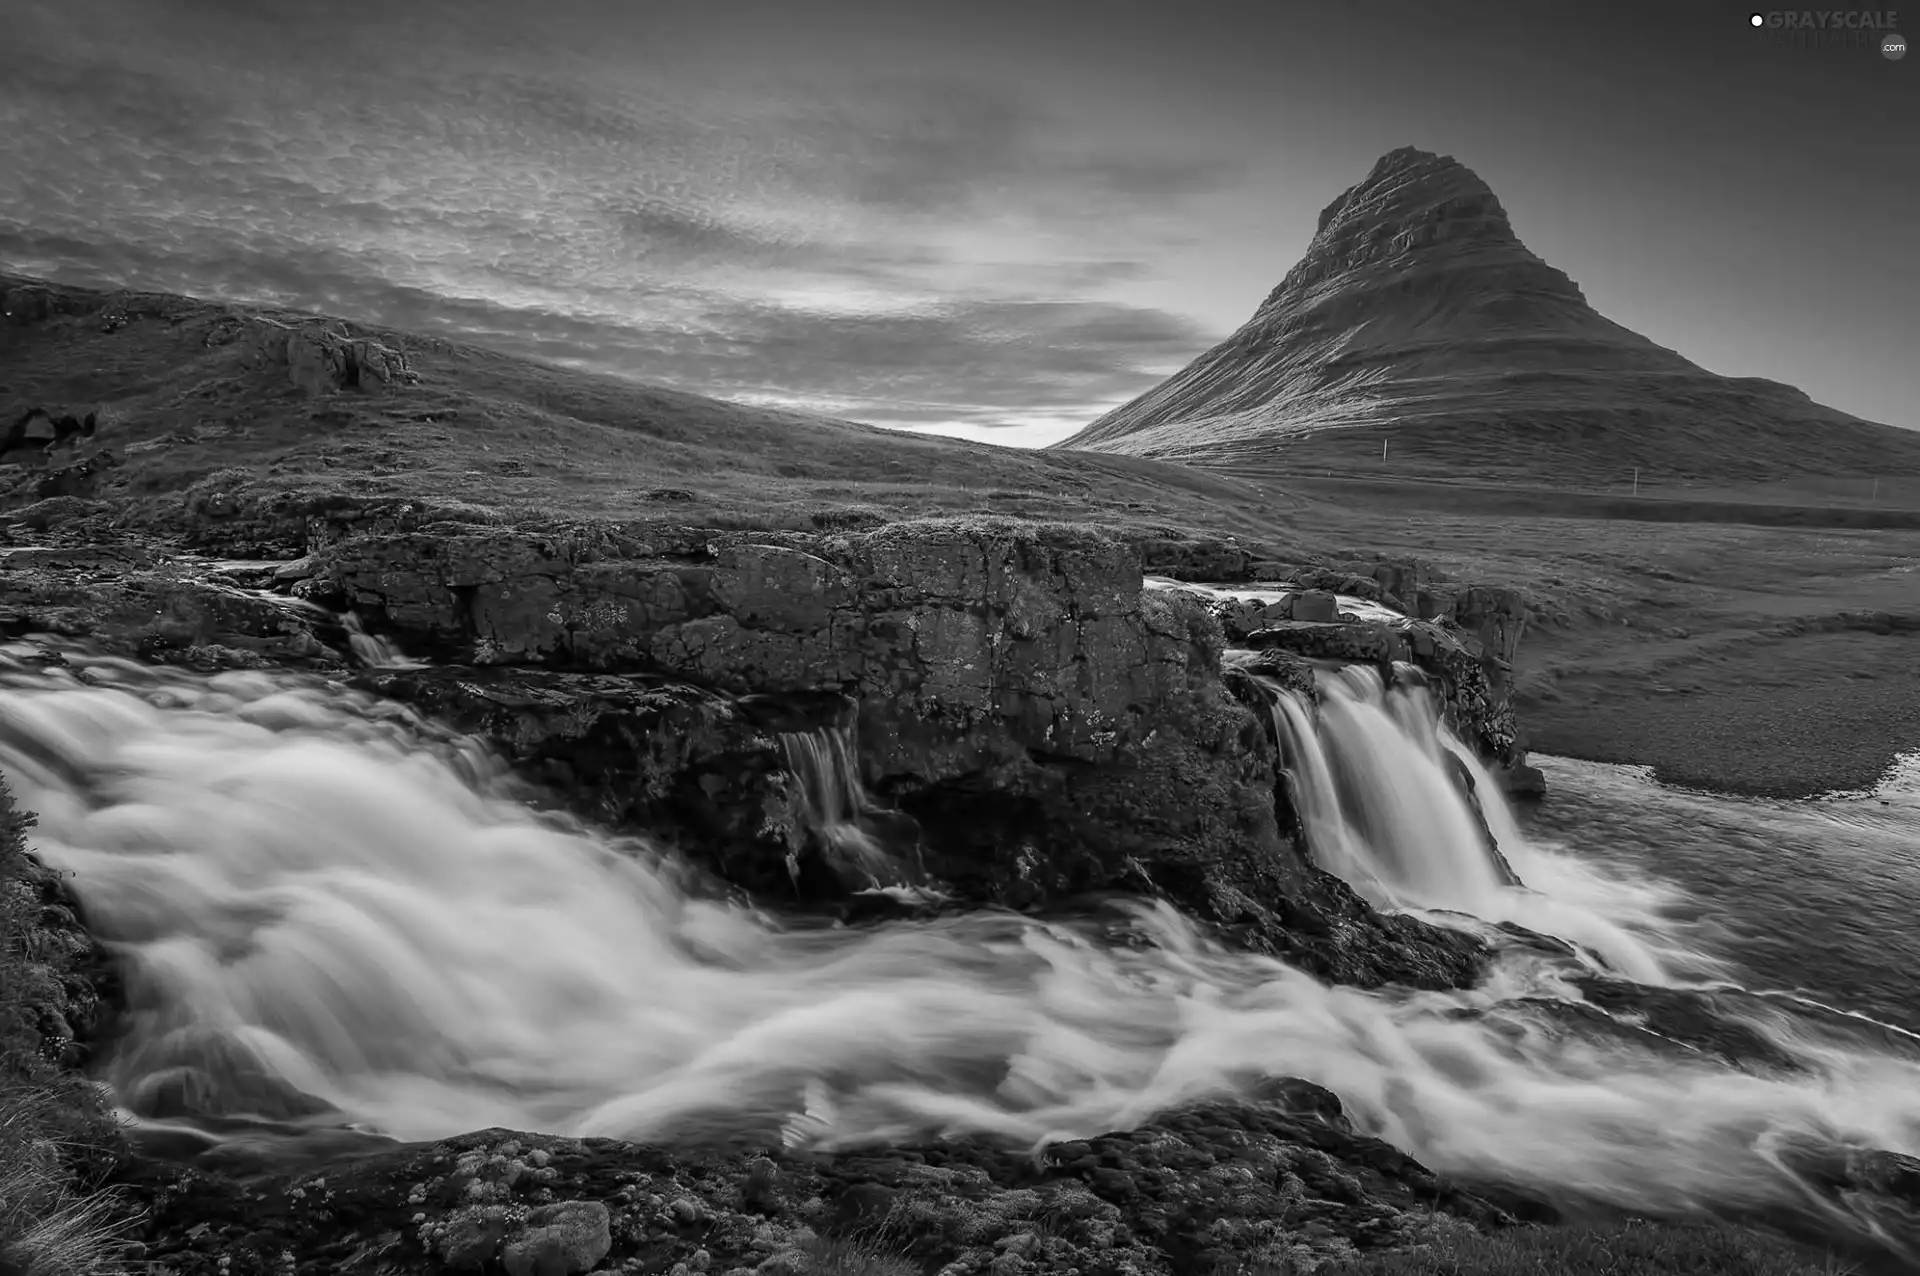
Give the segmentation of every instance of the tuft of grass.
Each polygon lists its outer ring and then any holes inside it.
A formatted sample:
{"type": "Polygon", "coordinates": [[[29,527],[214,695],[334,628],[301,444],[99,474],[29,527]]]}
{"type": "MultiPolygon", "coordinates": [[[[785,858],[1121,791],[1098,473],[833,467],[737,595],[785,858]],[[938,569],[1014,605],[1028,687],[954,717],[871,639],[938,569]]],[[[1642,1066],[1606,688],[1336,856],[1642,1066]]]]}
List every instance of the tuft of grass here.
{"type": "Polygon", "coordinates": [[[93,1176],[113,1156],[119,1130],[88,1087],[60,1066],[61,1043],[44,1032],[45,1017],[67,1009],[62,964],[71,958],[70,947],[44,927],[46,870],[28,854],[24,836],[33,818],[18,811],[10,791],[0,779],[0,1272],[10,1276],[108,1276],[121,1271],[130,1219],[115,1193],[91,1189],[93,1176]]]}
{"type": "Polygon", "coordinates": [[[922,1266],[908,1258],[875,1246],[843,1238],[818,1238],[801,1247],[806,1276],[922,1276],[922,1266]]]}
{"type": "MultiPolygon", "coordinates": [[[[1413,1250],[1347,1257],[1319,1266],[1317,1276],[1536,1276],[1548,1272],[1560,1276],[1846,1276],[1855,1268],[1833,1257],[1816,1258],[1769,1237],[1731,1225],[1703,1222],[1641,1222],[1517,1227],[1490,1234],[1462,1234],[1413,1250]]],[[[1243,1273],[1247,1276],[1292,1276],[1285,1267],[1243,1273]]]]}

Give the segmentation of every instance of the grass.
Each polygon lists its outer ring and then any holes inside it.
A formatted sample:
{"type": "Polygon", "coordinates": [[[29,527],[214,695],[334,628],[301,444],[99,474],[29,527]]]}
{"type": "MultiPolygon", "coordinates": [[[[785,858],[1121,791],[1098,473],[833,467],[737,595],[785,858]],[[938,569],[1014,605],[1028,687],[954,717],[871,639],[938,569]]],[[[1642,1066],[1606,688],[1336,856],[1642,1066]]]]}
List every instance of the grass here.
{"type": "MultiPolygon", "coordinates": [[[[1640,1222],[1517,1227],[1494,1233],[1462,1233],[1420,1248],[1324,1260],[1312,1269],[1316,1276],[1720,1276],[1852,1276],[1854,1265],[1830,1255],[1818,1256],[1756,1232],[1713,1222],[1640,1222]]],[[[802,1248],[806,1276],[920,1276],[922,1264],[873,1239],[819,1238],[802,1248]]],[[[1284,1262],[1218,1269],[1215,1276],[1301,1276],[1308,1268],[1284,1262]]]]}
{"type": "Polygon", "coordinates": [[[923,1265],[907,1257],[878,1246],[847,1239],[822,1237],[800,1247],[807,1276],[923,1276],[923,1265]]]}
{"type": "MultiPolygon", "coordinates": [[[[1318,1267],[1318,1276],[1574,1276],[1844,1276],[1855,1269],[1833,1258],[1810,1258],[1760,1234],[1718,1224],[1704,1223],[1646,1223],[1519,1227],[1492,1234],[1465,1236],[1420,1249],[1346,1259],[1318,1267]]],[[[1242,1276],[1294,1276],[1284,1268],[1246,1271],[1242,1276]]]]}
{"type": "Polygon", "coordinates": [[[41,925],[40,872],[27,855],[24,836],[32,818],[17,811],[10,791],[0,781],[0,1276],[98,1276],[119,1271],[128,1221],[115,1194],[95,1189],[92,1179],[116,1150],[117,1129],[82,1082],[63,1071],[40,1027],[44,1007],[61,1007],[65,944],[41,925]]]}
{"type": "MultiPolygon", "coordinates": [[[[58,288],[77,312],[22,326],[0,326],[0,410],[84,404],[104,422],[94,443],[125,458],[96,494],[128,508],[150,526],[179,517],[182,491],[240,487],[312,501],[411,499],[485,507],[531,518],[560,511],[575,519],[662,519],[697,526],[813,529],[845,517],[894,517],[981,512],[1095,523],[1170,520],[1199,529],[1248,532],[1264,524],[1266,501],[1258,488],[1232,478],[1139,458],[1034,452],[890,430],[835,419],[737,405],[678,390],[552,367],[444,340],[354,324],[353,331],[406,349],[420,383],[384,394],[343,393],[311,399],[238,340],[230,308],[184,298],[137,298],[127,325],[109,333],[85,308],[106,298],[93,290],[58,288]]],[[[6,465],[0,468],[0,508],[29,505],[41,475],[6,465]]],[[[0,289],[26,281],[0,275],[0,289]]]]}

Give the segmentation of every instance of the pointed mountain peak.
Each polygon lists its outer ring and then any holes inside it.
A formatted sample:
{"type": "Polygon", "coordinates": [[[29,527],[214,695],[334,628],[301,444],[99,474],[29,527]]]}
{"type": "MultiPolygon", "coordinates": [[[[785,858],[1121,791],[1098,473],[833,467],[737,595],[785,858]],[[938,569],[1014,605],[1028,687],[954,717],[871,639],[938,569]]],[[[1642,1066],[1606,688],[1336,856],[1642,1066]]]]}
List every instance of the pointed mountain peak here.
{"type": "MultiPolygon", "coordinates": [[[[1405,267],[1424,255],[1492,252],[1537,263],[1515,235],[1505,209],[1490,187],[1472,170],[1452,157],[1408,147],[1397,148],[1380,157],[1363,180],[1349,188],[1320,212],[1315,235],[1302,259],[1269,297],[1263,309],[1287,301],[1333,277],[1375,266],[1405,267]]],[[[1564,283],[1578,296],[1570,281],[1564,283]]]]}
{"type": "Polygon", "coordinates": [[[1813,471],[1864,470],[1895,454],[1920,462],[1920,443],[1901,431],[1855,420],[1772,383],[1721,378],[1595,312],[1572,279],[1531,252],[1516,235],[1501,203],[1481,177],[1452,157],[1403,146],[1380,157],[1363,178],[1324,208],[1305,253],[1243,327],[1164,382],[1108,413],[1059,446],[1237,464],[1270,464],[1282,454],[1294,465],[1355,470],[1381,463],[1382,429],[1393,430],[1396,475],[1416,463],[1490,479],[1610,482],[1626,466],[1658,464],[1667,475],[1715,478],[1801,466],[1813,471]]]}
{"type": "Polygon", "coordinates": [[[1468,213],[1498,224],[1510,234],[1505,211],[1487,184],[1473,171],[1450,156],[1436,154],[1405,146],[1383,155],[1361,182],[1350,188],[1320,213],[1319,233],[1353,228],[1357,224],[1376,226],[1387,223],[1414,225],[1431,218],[1436,211],[1444,210],[1458,214],[1468,213]]]}

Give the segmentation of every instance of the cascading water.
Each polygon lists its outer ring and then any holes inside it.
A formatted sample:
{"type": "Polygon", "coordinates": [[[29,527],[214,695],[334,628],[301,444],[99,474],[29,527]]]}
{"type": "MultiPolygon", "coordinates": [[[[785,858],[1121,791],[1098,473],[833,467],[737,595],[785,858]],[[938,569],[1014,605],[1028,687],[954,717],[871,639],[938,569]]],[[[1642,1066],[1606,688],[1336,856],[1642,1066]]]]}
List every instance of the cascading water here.
{"type": "MultiPolygon", "coordinates": [[[[799,813],[805,827],[819,842],[832,867],[865,880],[872,889],[903,886],[916,875],[876,837],[864,818],[873,806],[861,780],[852,728],[828,727],[804,732],[782,733],[780,737],[790,772],[797,780],[799,813]]],[[[798,880],[798,862],[789,856],[789,872],[798,880]]]]}
{"type": "Polygon", "coordinates": [[[1254,676],[1266,694],[1309,854],[1319,866],[1347,881],[1378,907],[1415,910],[1445,924],[1511,922],[1576,943],[1607,965],[1643,982],[1664,983],[1677,972],[1701,977],[1720,973],[1719,965],[1676,950],[1647,927],[1622,925],[1621,887],[1570,862],[1546,862],[1525,840],[1495,779],[1445,724],[1416,670],[1401,668],[1391,688],[1373,667],[1327,663],[1315,670],[1319,704],[1269,678],[1254,676]],[[1551,894],[1525,886],[1534,872],[1546,874],[1557,886],[1551,894]]]}
{"type": "MultiPolygon", "coordinates": [[[[1444,1172],[1498,1176],[1656,1213],[1688,1208],[1828,1210],[1836,1223],[1886,1238],[1894,1226],[1868,1202],[1817,1194],[1794,1168],[1796,1148],[1877,1148],[1920,1155],[1920,1062],[1792,1023],[1755,1026],[1803,1061],[1803,1071],[1753,1073],[1542,1018],[1533,999],[1577,999],[1562,959],[1520,946],[1504,951],[1482,987],[1449,993],[1331,987],[1270,958],[1215,947],[1164,906],[1133,909],[1145,946],[1108,946],[1091,929],[990,912],[848,929],[789,921],[689,891],[676,863],[642,845],[536,815],[511,797],[479,748],[375,699],[317,679],[249,672],[203,676],[75,655],[69,668],[0,667],[0,767],[38,823],[32,841],[53,866],[70,871],[91,925],[122,959],[131,1010],[102,1078],[144,1118],[218,1128],[210,1114],[255,1115],[304,1126],[356,1123],[403,1138],[433,1138],[490,1126],[659,1139],[720,1131],[763,1133],[822,1148],[965,1131],[1033,1143],[1131,1127],[1184,1101],[1234,1093],[1267,1076],[1298,1076],[1335,1089],[1358,1124],[1444,1172]]],[[[1584,916],[1657,934],[1645,884],[1569,904],[1584,916]]],[[[1333,726],[1321,742],[1330,768],[1364,765],[1333,726]]],[[[1519,872],[1530,883],[1573,879],[1533,850],[1519,872]]],[[[1403,856],[1379,852],[1382,873],[1426,882],[1403,856]]]]}
{"type": "Polygon", "coordinates": [[[409,669],[425,667],[423,662],[410,658],[401,653],[395,644],[384,638],[368,633],[357,613],[349,611],[344,615],[342,623],[348,637],[349,650],[358,662],[366,668],[379,669],[409,669]]]}

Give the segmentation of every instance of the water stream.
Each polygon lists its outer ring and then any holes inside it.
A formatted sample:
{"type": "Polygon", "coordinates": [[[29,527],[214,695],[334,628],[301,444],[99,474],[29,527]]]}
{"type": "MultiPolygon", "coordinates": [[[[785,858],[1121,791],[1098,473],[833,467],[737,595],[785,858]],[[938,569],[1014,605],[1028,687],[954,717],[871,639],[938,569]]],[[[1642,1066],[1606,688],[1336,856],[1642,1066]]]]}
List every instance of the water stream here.
{"type": "MultiPolygon", "coordinates": [[[[1660,988],[1731,979],[1777,986],[1793,972],[1764,966],[1770,943],[1818,945],[1834,929],[1858,933],[1805,971],[1822,995],[1845,1004],[1863,966],[1907,943],[1920,892],[1913,805],[1876,807],[1870,841],[1835,847],[1845,811],[1717,805],[1724,832],[1707,838],[1697,813],[1648,801],[1630,779],[1555,764],[1546,813],[1522,823],[1483,782],[1481,824],[1447,775],[1450,743],[1426,711],[1360,679],[1336,679],[1318,722],[1284,709],[1318,855],[1377,898],[1463,926],[1508,919],[1579,944],[1573,957],[1511,946],[1479,988],[1443,994],[1331,987],[1269,958],[1213,947],[1168,908],[1133,909],[1148,947],[1111,947],[1078,926],[990,912],[848,929],[792,920],[697,893],[672,857],[530,809],[484,748],[393,705],[311,676],[242,672],[203,675],[75,654],[66,669],[22,662],[0,660],[0,769],[37,820],[33,844],[74,879],[94,927],[122,956],[129,979],[129,1032],[102,1077],[141,1119],[214,1129],[240,1115],[430,1138],[491,1126],[656,1139],[748,1129],[818,1148],[969,1131],[1032,1144],[1134,1126],[1183,1101],[1239,1091],[1263,1076],[1299,1076],[1336,1090],[1359,1124],[1443,1171],[1497,1176],[1657,1212],[1698,1207],[1822,1210],[1834,1225],[1905,1244],[1915,1221],[1874,1202],[1813,1195],[1795,1164],[1808,1149],[1884,1149],[1920,1156],[1920,1065],[1894,1034],[1882,1048],[1785,1009],[1748,1018],[1802,1070],[1753,1070],[1648,1049],[1619,1034],[1580,1034],[1536,1014],[1526,998],[1580,1000],[1579,978],[1603,967],[1660,988]],[[1868,871],[1883,898],[1867,910],[1843,884],[1868,871]],[[1750,863],[1729,869],[1712,855],[1737,836],[1750,863]],[[1661,857],[1676,840],[1698,848],[1676,866],[1661,857]],[[1496,872],[1490,830],[1520,884],[1496,872]],[[1796,925],[1772,939],[1790,894],[1796,925]]],[[[826,826],[858,827],[856,798],[829,782],[839,762],[792,744],[826,826]]],[[[1904,972],[1850,1009],[1892,1017],[1914,999],[1904,972]]]]}

